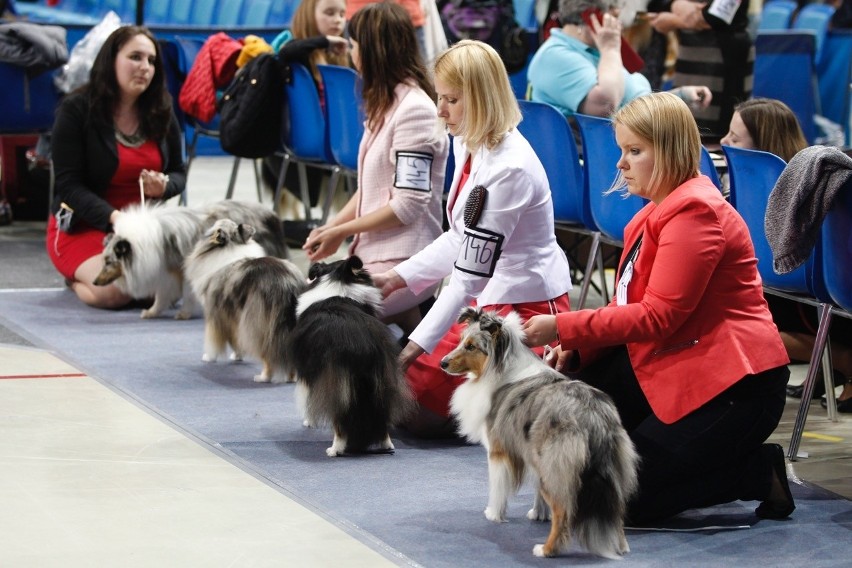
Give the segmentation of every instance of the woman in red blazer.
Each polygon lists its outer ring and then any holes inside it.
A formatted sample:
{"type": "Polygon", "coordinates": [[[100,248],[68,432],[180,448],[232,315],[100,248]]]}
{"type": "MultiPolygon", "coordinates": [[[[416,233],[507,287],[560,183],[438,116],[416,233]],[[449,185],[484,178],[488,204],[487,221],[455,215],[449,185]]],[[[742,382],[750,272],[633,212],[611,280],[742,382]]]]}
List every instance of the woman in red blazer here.
{"type": "Polygon", "coordinates": [[[650,200],[625,228],[625,247],[619,267],[616,297],[604,308],[531,317],[525,325],[529,345],[542,345],[559,338],[560,347],[552,358],[555,366],[573,372],[611,395],[642,459],[639,493],[630,506],[630,521],[637,524],[666,517],[691,509],[740,499],[763,501],[755,512],[762,518],[785,518],[795,509],[787,482],[783,450],[776,444],[763,444],[781,418],[789,372],[786,352],[763,295],[755,254],[746,224],[707,177],[699,174],[700,140],[697,126],[687,106],[673,94],[655,93],[636,99],[613,115],[616,139],[622,152],[616,186],[650,200]]]}

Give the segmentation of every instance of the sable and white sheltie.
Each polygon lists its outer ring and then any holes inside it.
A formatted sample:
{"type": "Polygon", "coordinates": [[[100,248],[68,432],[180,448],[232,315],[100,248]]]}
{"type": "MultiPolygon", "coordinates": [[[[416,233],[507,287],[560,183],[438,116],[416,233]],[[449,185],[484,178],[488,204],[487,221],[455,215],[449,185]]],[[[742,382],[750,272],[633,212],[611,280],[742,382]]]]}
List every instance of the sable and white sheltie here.
{"type": "Polygon", "coordinates": [[[291,368],[285,359],[287,337],[295,322],[295,308],[298,295],[305,288],[305,277],[290,260],[266,256],[265,250],[252,237],[255,232],[253,226],[236,223],[228,219],[219,219],[209,231],[206,238],[199,242],[186,260],[185,268],[187,278],[203,306],[205,319],[204,361],[214,361],[225,352],[228,345],[232,348],[234,358],[241,359],[244,354],[255,357],[263,363],[263,371],[254,377],[255,382],[276,382],[293,381],[291,368]]]}
{"type": "Polygon", "coordinates": [[[397,362],[399,348],[388,328],[376,316],[382,305],[381,295],[356,255],[347,259],[328,264],[316,263],[309,268],[309,286],[298,298],[297,323],[290,336],[289,359],[296,371],[297,393],[308,426],[330,424],[334,432],[333,444],[326,451],[328,456],[374,451],[390,452],[394,449],[388,430],[403,419],[413,406],[413,398],[397,362]]]}
{"type": "Polygon", "coordinates": [[[490,521],[504,522],[508,496],[518,490],[528,466],[538,477],[536,501],[528,514],[529,519],[546,520],[550,509],[551,528],[547,541],[534,547],[534,555],[550,557],[565,551],[572,535],[590,552],[608,558],[618,558],[630,550],[623,531],[627,500],[636,490],[638,457],[609,396],[585,383],[568,379],[548,366],[523,343],[524,336],[519,315],[511,311],[505,318],[473,308],[464,308],[458,322],[468,322],[459,345],[442,359],[441,366],[450,374],[467,376],[467,380],[457,388],[451,400],[451,410],[458,420],[460,432],[473,442],[481,442],[488,452],[489,497],[485,515],[490,521]]]}
{"type": "Polygon", "coordinates": [[[113,227],[113,232],[106,237],[103,255],[104,267],[93,283],[103,286],[114,282],[123,292],[136,299],[154,298],[153,305],[141,313],[142,318],[156,317],[182,297],[182,305],[175,319],[187,319],[197,312],[197,304],[189,287],[184,285],[182,268],[184,260],[206,230],[218,219],[228,218],[240,223],[247,223],[256,228],[255,240],[261,244],[269,255],[287,258],[288,250],[285,244],[282,222],[271,210],[259,204],[227,200],[196,208],[172,207],[161,204],[131,206],[125,209],[113,227]]]}

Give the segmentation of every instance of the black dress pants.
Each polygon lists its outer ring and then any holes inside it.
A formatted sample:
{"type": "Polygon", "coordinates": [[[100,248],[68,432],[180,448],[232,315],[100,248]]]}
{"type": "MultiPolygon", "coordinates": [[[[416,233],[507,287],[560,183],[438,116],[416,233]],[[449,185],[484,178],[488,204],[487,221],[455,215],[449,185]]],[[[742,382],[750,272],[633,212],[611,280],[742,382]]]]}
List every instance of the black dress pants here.
{"type": "Polygon", "coordinates": [[[769,493],[772,476],[772,462],[759,449],[780,422],[786,398],[785,389],[790,372],[786,365],[746,377],[704,405],[672,424],[665,424],[653,414],[634,374],[626,348],[622,346],[574,376],[608,393],[613,399],[640,457],[639,490],[629,505],[628,520],[633,526],[669,517],[686,510],[739,500],[765,500],[769,493]]]}

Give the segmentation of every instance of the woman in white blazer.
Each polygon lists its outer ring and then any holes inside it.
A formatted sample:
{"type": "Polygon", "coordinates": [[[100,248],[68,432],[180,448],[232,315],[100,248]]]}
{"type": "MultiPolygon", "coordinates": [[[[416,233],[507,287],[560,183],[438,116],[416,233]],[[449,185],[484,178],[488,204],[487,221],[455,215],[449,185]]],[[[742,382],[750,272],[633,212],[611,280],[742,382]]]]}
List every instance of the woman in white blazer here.
{"type": "Polygon", "coordinates": [[[483,42],[466,40],[457,43],[436,58],[434,75],[438,101],[438,118],[454,138],[455,169],[447,205],[449,230],[420,252],[385,273],[373,276],[385,295],[405,287],[417,293],[450,276],[435,304],[411,335],[399,358],[420,407],[420,414],[407,425],[414,434],[437,435],[454,433],[454,425],[449,417],[449,398],[464,378],[448,376],[439,366],[440,359],[458,344],[461,327],[455,323],[461,308],[471,303],[504,314],[513,309],[524,319],[536,314],[552,314],[569,310],[567,293],[571,287],[568,262],[555,237],[552,199],[546,173],[534,151],[516,128],[522,118],[504,66],[495,50],[483,42]]]}
{"type": "MultiPolygon", "coordinates": [[[[421,250],[441,234],[441,208],[449,138],[435,129],[436,111],[433,87],[420,53],[409,15],[402,7],[392,3],[373,3],[356,12],[349,23],[353,64],[362,76],[364,109],[366,117],[365,130],[359,147],[358,170],[358,190],[340,212],[325,225],[312,231],[303,247],[311,261],[319,260],[336,252],[346,237],[355,236],[348,254],[359,256],[370,273],[384,272],[421,250]]],[[[419,305],[434,294],[438,284],[415,291],[408,289],[399,291],[385,298],[382,317],[385,322],[398,324],[407,335],[421,320],[419,305]]]]}

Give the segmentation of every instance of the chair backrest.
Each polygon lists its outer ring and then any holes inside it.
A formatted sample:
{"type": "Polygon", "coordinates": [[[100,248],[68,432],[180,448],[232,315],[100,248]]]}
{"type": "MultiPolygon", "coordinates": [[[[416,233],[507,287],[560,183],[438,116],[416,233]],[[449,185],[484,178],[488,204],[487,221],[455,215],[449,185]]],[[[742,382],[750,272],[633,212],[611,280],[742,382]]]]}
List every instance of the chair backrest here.
{"type": "Polygon", "coordinates": [[[324,87],[326,113],[331,151],[337,164],[350,170],[357,170],[359,145],[364,131],[364,116],[361,101],[361,86],[356,72],[348,67],[329,65],[318,65],[324,87]]]}
{"type": "Polygon", "coordinates": [[[269,26],[284,28],[290,27],[294,13],[299,4],[300,0],[275,0],[272,5],[267,22],[269,26]]]}
{"type": "Polygon", "coordinates": [[[169,13],[171,4],[170,0],[145,0],[144,12],[146,24],[159,24],[168,23],[169,17],[169,13]]]}
{"type": "Polygon", "coordinates": [[[817,64],[818,85],[820,94],[821,114],[830,120],[841,125],[845,125],[845,143],[848,147],[852,142],[852,128],[849,128],[851,111],[852,79],[852,29],[835,29],[828,33],[822,50],[825,54],[817,64]]]}
{"type": "Polygon", "coordinates": [[[826,289],[831,299],[839,306],[847,311],[852,311],[852,247],[852,187],[848,184],[838,194],[837,200],[824,219],[821,230],[822,258],[823,275],[826,289]]]}
{"type": "Polygon", "coordinates": [[[248,27],[260,28],[266,26],[272,6],[272,0],[245,0],[243,6],[240,18],[240,25],[248,27]]]}
{"type": "Polygon", "coordinates": [[[715,186],[721,190],[722,186],[719,175],[712,157],[707,149],[702,144],[701,148],[700,171],[705,175],[713,182],[715,186]]]}
{"type": "Polygon", "coordinates": [[[519,131],[529,142],[545,169],[550,185],[556,222],[580,225],[593,230],[595,226],[584,189],[583,171],[571,128],[564,116],[554,107],[546,103],[521,100],[519,103],[523,118],[518,127],[519,131]]]}
{"type": "Polygon", "coordinates": [[[727,159],[730,184],[730,200],[747,224],[758,261],[758,270],[766,286],[789,292],[821,297],[825,295],[822,280],[822,270],[819,264],[819,244],[806,262],[794,271],[781,275],[774,273],[772,252],[765,233],[764,222],[769,196],[786,164],[781,158],[768,152],[723,146],[723,150],[727,159]]]}
{"type": "Polygon", "coordinates": [[[193,9],[194,0],[171,0],[169,11],[169,24],[180,26],[195,24],[191,20],[193,9]]]}
{"type": "Polygon", "coordinates": [[[318,91],[312,75],[304,65],[291,63],[289,77],[285,87],[287,98],[287,127],[283,129],[284,145],[298,159],[334,164],[334,158],[331,152],[325,118],[320,101],[318,91]]]}
{"type": "Polygon", "coordinates": [[[11,63],[0,62],[0,100],[0,134],[37,132],[50,130],[53,124],[56,106],[59,100],[59,95],[54,85],[52,73],[43,73],[31,78],[27,78],[25,68],[11,63]]]}
{"type": "Polygon", "coordinates": [[[790,27],[792,16],[798,6],[797,2],[790,0],[772,0],[765,3],[761,11],[757,30],[758,32],[786,30],[790,27]]]}
{"type": "Polygon", "coordinates": [[[609,119],[579,114],[574,114],[580,130],[583,148],[585,185],[592,217],[597,227],[603,235],[614,241],[623,242],[623,230],[626,225],[648,201],[632,194],[626,198],[619,192],[605,194],[617,176],[617,163],[620,158],[621,153],[616,143],[612,125],[609,119]]]}
{"type": "Polygon", "coordinates": [[[753,96],[779,99],[787,104],[796,115],[801,125],[804,134],[809,143],[814,143],[817,131],[813,116],[820,113],[815,64],[815,36],[811,33],[789,32],[771,32],[758,35],[755,40],[755,51],[753,96]]]}
{"type": "Polygon", "coordinates": [[[827,4],[817,3],[811,3],[804,6],[799,12],[791,28],[797,31],[809,31],[814,33],[816,41],[815,61],[819,62],[822,56],[822,51],[831,18],[835,11],[834,7],[827,4]]]}
{"type": "Polygon", "coordinates": [[[240,26],[240,21],[244,0],[221,0],[218,7],[218,11],[213,21],[214,26],[225,28],[240,26]]]}

